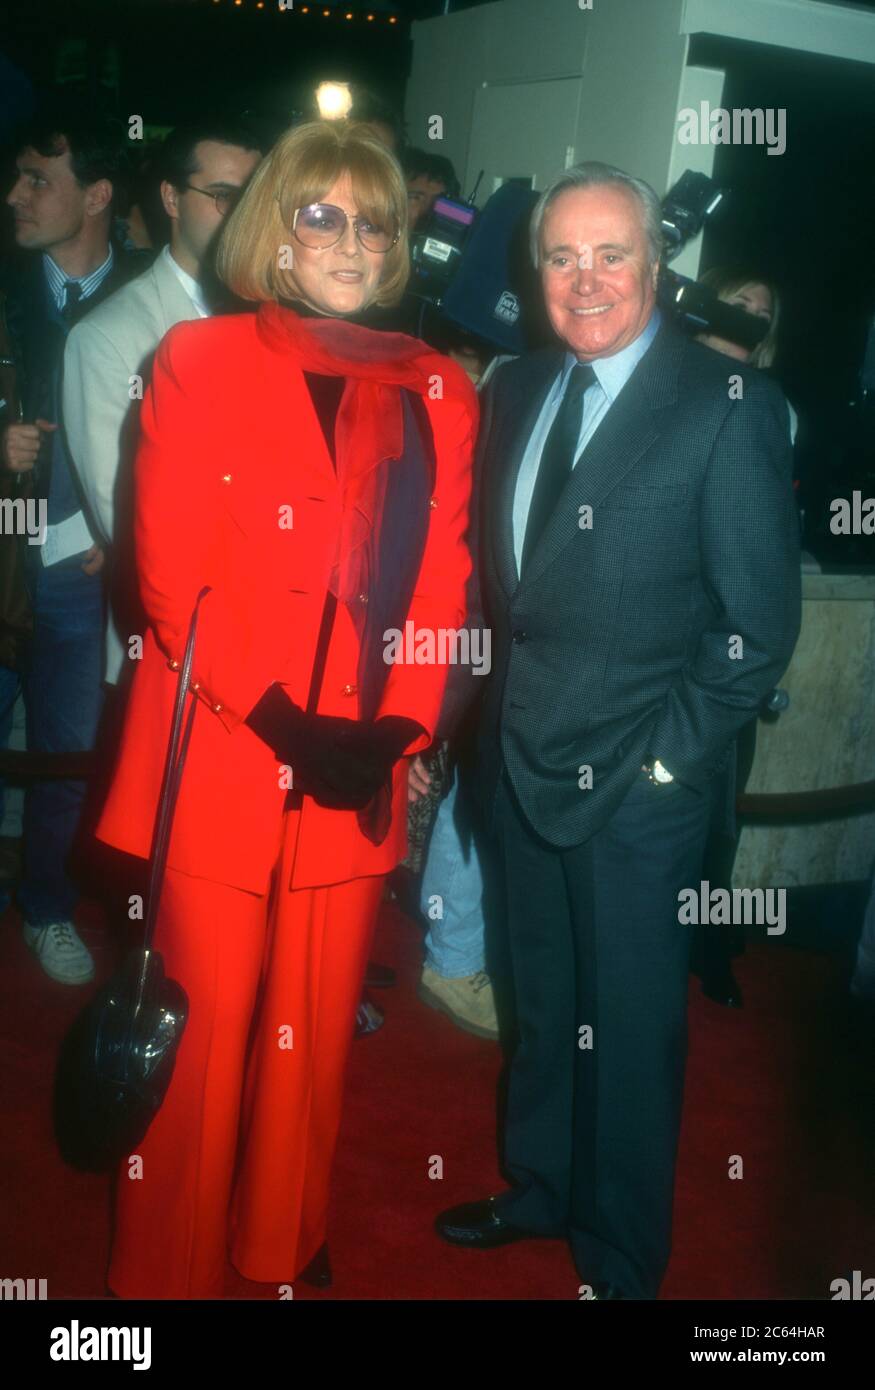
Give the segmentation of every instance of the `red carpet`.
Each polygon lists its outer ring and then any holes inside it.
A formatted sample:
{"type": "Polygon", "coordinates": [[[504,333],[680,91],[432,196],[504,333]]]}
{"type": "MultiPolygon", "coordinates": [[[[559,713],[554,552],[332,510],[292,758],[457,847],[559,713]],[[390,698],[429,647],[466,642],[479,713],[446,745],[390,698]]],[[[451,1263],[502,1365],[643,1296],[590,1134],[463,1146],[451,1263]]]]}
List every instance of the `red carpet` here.
{"type": "MultiPolygon", "coordinates": [[[[837,958],[754,944],[737,964],[746,1006],[736,1013],[705,1000],[693,978],[690,991],[690,1058],[676,1198],[674,1254],[661,1296],[670,1299],[825,1299],[831,1280],[857,1269],[874,1274],[875,1198],[873,1187],[872,1060],[857,1055],[849,1034],[837,958]],[[728,1177],[733,1154],[743,1160],[743,1179],[728,1177]]],[[[579,1280],[564,1244],[550,1241],[527,1242],[489,1253],[467,1253],[444,1245],[432,1231],[433,1215],[443,1207],[501,1189],[495,1146],[495,1084],[501,1062],[497,1046],[462,1033],[415,998],[421,944],[417,928],[387,903],[379,926],[374,957],[399,969],[399,987],[375,995],[387,1012],[383,1030],[353,1044],[345,1117],[336,1165],[330,1231],[335,1287],[324,1294],[295,1285],[296,1299],[576,1299],[579,1280]],[[433,1178],[436,1157],[442,1161],[443,1178],[433,1178]]],[[[49,1297],[102,1297],[109,1238],[109,1180],[65,1169],[54,1149],[50,1120],[51,1079],[56,1045],[87,995],[46,978],[23,943],[16,915],[10,910],[0,924],[3,1114],[0,1172],[5,1198],[0,1228],[0,1276],[47,1278],[49,1297]]],[[[94,910],[81,913],[82,935],[98,960],[101,980],[114,963],[113,945],[94,910]]],[[[276,1299],[275,1287],[246,1282],[228,1265],[226,1296],[276,1299]]]]}

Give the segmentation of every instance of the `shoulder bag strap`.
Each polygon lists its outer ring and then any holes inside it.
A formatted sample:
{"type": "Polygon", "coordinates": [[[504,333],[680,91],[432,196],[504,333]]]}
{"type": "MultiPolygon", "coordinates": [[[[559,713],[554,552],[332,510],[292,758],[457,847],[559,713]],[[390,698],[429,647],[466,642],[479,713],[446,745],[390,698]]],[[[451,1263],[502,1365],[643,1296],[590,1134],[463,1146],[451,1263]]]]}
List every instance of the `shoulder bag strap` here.
{"type": "Polygon", "coordinates": [[[172,724],[157,813],[151,853],[144,945],[146,953],[150,949],[161,893],[172,825],[186,755],[191,736],[198,698],[193,692],[184,730],[183,723],[186,696],[188,692],[193,665],[199,605],[204,596],[211,591],[206,585],[198,595],[190,622],[183,663],[180,671],[172,724]]]}

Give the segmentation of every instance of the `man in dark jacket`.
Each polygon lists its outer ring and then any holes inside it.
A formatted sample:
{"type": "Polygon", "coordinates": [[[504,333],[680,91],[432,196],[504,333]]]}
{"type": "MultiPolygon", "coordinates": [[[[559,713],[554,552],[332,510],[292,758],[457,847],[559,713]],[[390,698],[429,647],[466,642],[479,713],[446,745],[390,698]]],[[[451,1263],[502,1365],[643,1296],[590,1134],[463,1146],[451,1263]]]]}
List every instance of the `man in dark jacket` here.
{"type": "Polygon", "coordinates": [[[690,935],[680,896],[699,885],[714,792],[733,766],[735,738],[788,665],[800,627],[799,540],[785,402],[778,387],[761,375],[685,339],[655,307],[661,245],[659,200],[648,185],[606,165],[587,164],[565,171],[543,195],[533,214],[533,250],[551,323],[563,344],[501,366],[484,394],[477,467],[482,488],[480,574],[493,657],[480,723],[478,787],[500,859],[516,1021],[505,1125],[505,1164],[513,1185],[499,1195],[448,1210],[437,1221],[445,1240],[482,1249],[535,1235],[568,1238],[581,1278],[596,1299],[655,1299],[669,1256],[675,1160],[682,1108],[690,935]]]}
{"type": "MultiPolygon", "coordinates": [[[[5,547],[6,610],[0,617],[0,744],[5,743],[19,687],[24,692],[30,751],[65,752],[93,749],[102,705],[104,602],[101,552],[94,539],[65,442],[60,410],[63,353],[67,331],[85,312],[144,267],[144,260],[113,243],[111,233],[126,155],[122,143],[102,119],[57,112],[37,120],[20,138],[15,182],[6,200],[13,212],[16,249],[0,270],[7,346],[14,363],[14,389],[0,418],[0,466],[5,497],[26,505],[4,508],[0,546],[5,547]],[[21,643],[21,608],[30,610],[33,632],[21,643]]],[[[81,984],[94,977],[93,960],[71,921],[78,895],[66,866],[82,808],[84,782],[48,778],[34,783],[26,794],[24,820],[24,877],[18,895],[26,941],[52,979],[81,984]]]]}

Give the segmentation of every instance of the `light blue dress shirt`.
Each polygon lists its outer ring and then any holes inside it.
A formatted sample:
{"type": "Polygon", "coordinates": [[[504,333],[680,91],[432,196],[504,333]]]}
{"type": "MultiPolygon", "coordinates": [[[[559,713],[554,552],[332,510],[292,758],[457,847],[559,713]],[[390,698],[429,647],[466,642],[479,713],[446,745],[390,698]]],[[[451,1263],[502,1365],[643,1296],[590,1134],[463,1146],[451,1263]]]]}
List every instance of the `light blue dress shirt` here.
{"type": "MultiPolygon", "coordinates": [[[[575,457],[575,464],[653,340],[661,324],[661,313],[656,308],[644,329],[632,343],[614,355],[591,361],[597,380],[584,393],[581,426],[575,457]]],[[[542,452],[566,388],[571,372],[579,359],[569,351],[554,385],[547,396],[524,453],[517,480],[513,508],[513,533],[517,572],[519,576],[526,526],[542,452]]]]}

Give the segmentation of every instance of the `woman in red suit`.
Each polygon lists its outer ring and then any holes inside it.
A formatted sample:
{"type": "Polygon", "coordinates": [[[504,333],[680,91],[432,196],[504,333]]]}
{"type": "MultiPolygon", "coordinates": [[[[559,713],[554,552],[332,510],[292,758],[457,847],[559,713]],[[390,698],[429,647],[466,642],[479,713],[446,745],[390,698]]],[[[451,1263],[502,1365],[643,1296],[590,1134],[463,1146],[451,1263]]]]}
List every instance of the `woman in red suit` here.
{"type": "Polygon", "coordinates": [[[428,649],[440,632],[461,626],[470,561],[465,541],[477,399],[462,370],[412,337],[372,331],[356,320],[369,305],[396,301],[407,279],[406,189],[396,161],[363,126],[314,122],[289,131],[259,168],[224,232],[217,265],[224,283],[258,308],[251,314],[181,323],[160,344],[142,411],[142,437],[135,464],[137,562],[149,627],[131,689],[118,768],[98,826],[98,837],[134,855],[148,856],[172,711],[190,616],[203,586],[191,689],[199,702],[173,826],[155,945],[189,997],[190,1011],[169,1091],[138,1152],[119,1172],[109,1287],[124,1298],[220,1298],[227,1254],[243,1277],[272,1283],[331,1282],[325,1242],[330,1171],[339,1123],[344,1069],[384,876],[406,855],[406,759],[431,743],[447,672],[428,649]],[[418,658],[389,637],[412,624],[418,658]]]}

